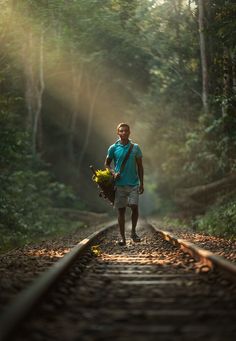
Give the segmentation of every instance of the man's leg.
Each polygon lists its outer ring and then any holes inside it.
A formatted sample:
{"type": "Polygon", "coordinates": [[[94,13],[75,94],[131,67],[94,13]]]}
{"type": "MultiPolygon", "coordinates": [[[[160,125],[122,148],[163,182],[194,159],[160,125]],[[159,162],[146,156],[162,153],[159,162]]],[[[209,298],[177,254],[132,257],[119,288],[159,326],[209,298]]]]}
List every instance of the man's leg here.
{"type": "Polygon", "coordinates": [[[131,216],[132,224],[131,237],[135,242],[139,242],[140,240],[140,239],[136,233],[136,228],[139,215],[138,205],[130,205],[132,212],[131,216]]]}
{"type": "Polygon", "coordinates": [[[126,208],[124,207],[122,208],[118,208],[118,221],[120,232],[120,234],[122,239],[121,243],[122,241],[124,245],[126,244],[125,231],[125,214],[126,208]]]}

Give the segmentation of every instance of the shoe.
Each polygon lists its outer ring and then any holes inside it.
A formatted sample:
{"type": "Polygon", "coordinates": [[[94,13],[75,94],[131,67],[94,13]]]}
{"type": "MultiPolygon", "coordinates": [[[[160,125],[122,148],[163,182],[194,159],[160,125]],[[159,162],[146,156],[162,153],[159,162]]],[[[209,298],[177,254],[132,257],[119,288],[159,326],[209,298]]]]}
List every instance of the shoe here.
{"type": "Polygon", "coordinates": [[[126,241],[121,240],[121,241],[118,242],[118,245],[121,246],[125,246],[126,245],[126,241]]]}
{"type": "Polygon", "coordinates": [[[140,242],[141,241],[140,237],[136,234],[132,234],[131,237],[134,242],[140,242]]]}

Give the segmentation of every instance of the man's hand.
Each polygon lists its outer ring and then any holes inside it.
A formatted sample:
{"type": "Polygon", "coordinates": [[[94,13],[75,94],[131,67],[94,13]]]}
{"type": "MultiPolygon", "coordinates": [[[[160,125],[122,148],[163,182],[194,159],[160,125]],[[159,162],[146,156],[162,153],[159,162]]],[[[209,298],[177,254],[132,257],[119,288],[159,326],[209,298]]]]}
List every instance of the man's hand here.
{"type": "Polygon", "coordinates": [[[121,177],[119,172],[115,173],[114,172],[114,176],[113,174],[115,180],[121,179],[119,178],[121,177]]]}
{"type": "Polygon", "coordinates": [[[144,186],[141,184],[139,187],[139,191],[138,189],[139,194],[143,194],[144,190],[144,186]]]}

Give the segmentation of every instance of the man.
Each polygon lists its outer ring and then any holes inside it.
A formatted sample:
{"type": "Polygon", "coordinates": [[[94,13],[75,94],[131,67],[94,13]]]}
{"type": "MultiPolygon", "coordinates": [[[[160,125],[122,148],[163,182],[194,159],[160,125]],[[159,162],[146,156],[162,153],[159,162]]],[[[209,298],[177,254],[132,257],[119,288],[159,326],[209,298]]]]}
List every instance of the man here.
{"type": "Polygon", "coordinates": [[[125,230],[125,214],[127,205],[131,208],[132,212],[131,218],[132,220],[132,226],[131,237],[134,242],[140,242],[140,238],[136,233],[136,227],[139,213],[138,210],[138,206],[139,194],[144,193],[143,176],[142,153],[138,145],[138,144],[133,143],[129,140],[130,132],[130,128],[128,124],[124,123],[120,123],[117,127],[117,134],[120,138],[114,144],[109,147],[107,156],[105,162],[105,167],[110,169],[115,179],[116,191],[114,204],[118,212],[118,221],[121,237],[122,238],[118,245],[126,245],[125,230]],[[122,163],[130,149],[132,144],[132,148],[126,162],[123,171],[122,168],[122,163]],[[112,160],[114,163],[114,171],[111,167],[112,160]]]}

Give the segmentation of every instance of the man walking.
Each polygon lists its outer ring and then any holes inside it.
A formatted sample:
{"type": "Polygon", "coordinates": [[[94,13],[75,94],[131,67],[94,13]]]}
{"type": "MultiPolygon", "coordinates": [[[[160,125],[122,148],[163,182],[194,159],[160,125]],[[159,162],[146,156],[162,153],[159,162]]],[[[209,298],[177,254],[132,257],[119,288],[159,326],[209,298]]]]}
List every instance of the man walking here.
{"type": "Polygon", "coordinates": [[[132,226],[131,237],[134,242],[140,242],[140,238],[136,233],[136,227],[139,213],[138,206],[139,194],[144,193],[143,176],[142,153],[137,143],[133,143],[129,140],[130,132],[130,128],[128,124],[124,123],[120,123],[117,127],[117,134],[120,138],[114,144],[109,147],[107,156],[105,162],[105,167],[110,169],[115,179],[116,191],[114,204],[118,212],[118,221],[121,237],[122,238],[118,245],[126,245],[125,230],[125,217],[126,207],[129,206],[132,212],[131,218],[132,222],[132,226]],[[112,160],[114,163],[114,171],[111,167],[112,160]]]}

